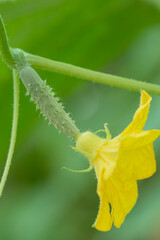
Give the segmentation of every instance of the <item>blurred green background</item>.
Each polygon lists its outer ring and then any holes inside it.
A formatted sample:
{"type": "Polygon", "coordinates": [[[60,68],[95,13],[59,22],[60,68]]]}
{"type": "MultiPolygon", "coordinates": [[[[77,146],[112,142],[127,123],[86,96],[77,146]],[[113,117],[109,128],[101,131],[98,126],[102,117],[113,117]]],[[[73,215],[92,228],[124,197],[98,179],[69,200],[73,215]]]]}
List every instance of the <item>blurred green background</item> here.
{"type": "MultiPolygon", "coordinates": [[[[96,191],[96,180],[94,172],[86,174],[71,173],[60,169],[65,166],[75,169],[85,169],[88,165],[88,161],[70,148],[75,143],[56,130],[35,111],[35,106],[25,94],[24,85],[20,85],[20,114],[16,147],[12,166],[4,192],[0,202],[0,240],[82,240],[120,240],[160,240],[160,140],[156,140],[155,147],[157,166],[157,173],[150,178],[139,182],[139,196],[137,204],[127,217],[120,229],[113,227],[111,231],[105,233],[97,231],[91,227],[97,214],[99,201],[96,191]]],[[[160,0],[18,0],[8,2],[0,1],[0,12],[4,20],[11,46],[21,48],[26,51],[34,54],[88,68],[149,82],[160,84],[160,0]]],[[[107,122],[113,137],[120,133],[130,122],[139,103],[140,94],[135,92],[106,86],[43,71],[38,71],[41,77],[47,81],[64,103],[66,111],[70,112],[77,125],[82,131],[89,130],[95,131],[103,128],[104,123],[107,122]]],[[[2,174],[8,149],[11,129],[13,97],[13,87],[11,71],[7,67],[0,59],[0,174],[2,174]]],[[[150,114],[145,129],[160,128],[160,97],[152,96],[153,100],[151,105],[150,114]]]]}

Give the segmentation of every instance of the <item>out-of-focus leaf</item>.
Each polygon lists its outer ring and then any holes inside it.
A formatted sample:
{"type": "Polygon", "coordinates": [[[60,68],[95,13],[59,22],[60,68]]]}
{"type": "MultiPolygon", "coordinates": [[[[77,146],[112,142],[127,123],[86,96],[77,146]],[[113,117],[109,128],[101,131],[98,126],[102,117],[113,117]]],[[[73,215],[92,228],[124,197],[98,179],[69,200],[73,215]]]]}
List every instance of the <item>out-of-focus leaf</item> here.
{"type": "Polygon", "coordinates": [[[144,0],[144,1],[154,5],[155,6],[159,9],[160,9],[160,4],[159,0],[144,0]]]}

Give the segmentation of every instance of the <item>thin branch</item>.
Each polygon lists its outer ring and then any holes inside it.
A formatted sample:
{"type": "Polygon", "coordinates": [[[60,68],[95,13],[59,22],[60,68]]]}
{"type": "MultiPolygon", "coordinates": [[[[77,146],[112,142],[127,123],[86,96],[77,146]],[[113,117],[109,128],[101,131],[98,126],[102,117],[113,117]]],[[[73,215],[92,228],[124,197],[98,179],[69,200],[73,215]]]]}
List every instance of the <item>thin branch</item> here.
{"type": "Polygon", "coordinates": [[[99,83],[103,84],[131,90],[136,91],[144,90],[151,94],[160,95],[160,85],[153,84],[145,82],[135,80],[122,77],[100,72],[95,71],[83,68],[69,64],[52,60],[34,55],[27,53],[26,52],[26,57],[29,63],[34,67],[40,69],[58,73],[70,76],[99,83]]]}

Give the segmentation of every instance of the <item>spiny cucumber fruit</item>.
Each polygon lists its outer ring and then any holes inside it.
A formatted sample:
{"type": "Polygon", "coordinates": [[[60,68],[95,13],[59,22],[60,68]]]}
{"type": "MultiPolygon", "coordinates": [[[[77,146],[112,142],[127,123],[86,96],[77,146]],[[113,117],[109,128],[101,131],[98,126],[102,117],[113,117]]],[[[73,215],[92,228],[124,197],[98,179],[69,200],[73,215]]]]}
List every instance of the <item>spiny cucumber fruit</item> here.
{"type": "Polygon", "coordinates": [[[55,95],[51,88],[47,85],[45,81],[43,81],[37,73],[32,67],[28,66],[25,66],[19,69],[19,71],[20,77],[27,90],[27,94],[31,96],[31,100],[33,100],[37,106],[38,109],[40,109],[44,117],[48,119],[50,123],[51,123],[60,131],[74,139],[77,139],[80,134],[80,132],[76,126],[74,122],[64,110],[62,104],[58,102],[58,99],[53,95],[55,95]]]}

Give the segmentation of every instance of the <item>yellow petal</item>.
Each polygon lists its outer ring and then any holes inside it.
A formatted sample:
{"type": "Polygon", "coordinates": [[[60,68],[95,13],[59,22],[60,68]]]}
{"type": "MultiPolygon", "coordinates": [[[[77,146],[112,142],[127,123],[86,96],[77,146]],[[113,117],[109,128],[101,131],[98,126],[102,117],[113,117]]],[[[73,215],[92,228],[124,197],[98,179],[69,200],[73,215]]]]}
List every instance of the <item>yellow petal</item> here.
{"type": "Polygon", "coordinates": [[[156,170],[156,164],[154,151],[153,146],[153,141],[160,135],[160,131],[158,130],[152,130],[148,131],[145,131],[138,134],[132,134],[124,137],[121,141],[117,162],[118,167],[127,177],[137,179],[142,179],[150,177],[156,170]]]}
{"type": "Polygon", "coordinates": [[[154,129],[154,130],[141,131],[141,132],[136,134],[134,133],[131,134],[123,137],[121,137],[120,144],[121,149],[123,147],[127,151],[143,147],[149,144],[149,143],[153,143],[160,135],[160,130],[158,130],[154,129]]]}
{"type": "Polygon", "coordinates": [[[118,172],[120,171],[116,168],[111,178],[106,181],[106,188],[108,199],[111,205],[112,210],[111,214],[114,222],[114,225],[119,228],[124,221],[127,214],[128,214],[135,204],[138,196],[138,193],[137,184],[136,180],[128,179],[123,176],[123,172],[118,172]]]}
{"type": "Polygon", "coordinates": [[[94,224],[93,225],[97,230],[102,231],[109,231],[111,229],[112,225],[112,220],[110,212],[110,208],[108,200],[108,198],[106,190],[106,185],[103,177],[105,169],[104,168],[101,172],[101,174],[98,180],[98,183],[97,192],[100,198],[100,206],[97,218],[96,219],[94,224]]]}
{"type": "Polygon", "coordinates": [[[129,134],[133,132],[136,132],[142,130],[146,122],[148,116],[150,105],[151,100],[152,100],[151,96],[144,91],[142,91],[141,94],[140,106],[139,107],[135,113],[133,119],[133,120],[128,126],[122,133],[121,136],[123,136],[129,134]]]}

